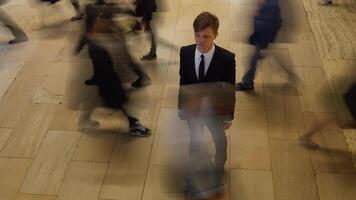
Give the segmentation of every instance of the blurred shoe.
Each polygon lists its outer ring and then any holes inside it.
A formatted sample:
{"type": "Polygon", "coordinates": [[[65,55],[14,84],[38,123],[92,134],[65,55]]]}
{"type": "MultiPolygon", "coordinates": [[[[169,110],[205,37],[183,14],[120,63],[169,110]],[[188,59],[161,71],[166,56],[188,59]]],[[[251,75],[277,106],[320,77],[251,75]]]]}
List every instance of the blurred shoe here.
{"type": "Polygon", "coordinates": [[[234,86],[236,87],[236,91],[243,91],[254,90],[254,86],[250,87],[247,87],[242,84],[242,83],[238,83],[234,86]]]}
{"type": "Polygon", "coordinates": [[[148,85],[150,84],[150,80],[147,76],[146,78],[139,78],[135,81],[131,83],[131,86],[137,88],[143,87],[148,85]]]}
{"type": "Polygon", "coordinates": [[[157,56],[156,54],[149,53],[147,54],[142,56],[141,59],[142,60],[154,60],[158,57],[157,56]]]}
{"type": "Polygon", "coordinates": [[[316,150],[320,149],[320,146],[316,143],[312,141],[309,137],[304,136],[300,136],[298,140],[300,145],[308,149],[312,150],[316,150]]]}
{"type": "Polygon", "coordinates": [[[105,1],[101,0],[97,0],[95,4],[96,5],[105,5],[107,3],[105,1]]]}
{"type": "Polygon", "coordinates": [[[321,5],[331,5],[332,4],[332,0],[320,0],[317,2],[321,5]]]}
{"type": "Polygon", "coordinates": [[[9,41],[9,44],[15,44],[28,41],[28,40],[27,36],[20,38],[16,38],[12,40],[9,41]]]}
{"type": "Polygon", "coordinates": [[[142,125],[138,122],[136,122],[134,126],[130,128],[129,134],[133,136],[140,137],[147,137],[151,135],[151,133],[150,129],[147,128],[142,125]]]}
{"type": "Polygon", "coordinates": [[[73,21],[76,21],[84,18],[84,13],[79,15],[74,16],[69,20],[73,21]]]}
{"type": "Polygon", "coordinates": [[[85,85],[97,85],[98,84],[96,79],[94,78],[92,78],[84,81],[85,85]]]}

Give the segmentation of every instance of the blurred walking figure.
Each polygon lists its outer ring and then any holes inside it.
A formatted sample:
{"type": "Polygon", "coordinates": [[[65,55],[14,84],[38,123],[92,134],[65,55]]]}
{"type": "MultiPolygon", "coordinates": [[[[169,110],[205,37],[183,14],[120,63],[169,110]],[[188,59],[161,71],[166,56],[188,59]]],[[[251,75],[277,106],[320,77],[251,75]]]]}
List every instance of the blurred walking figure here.
{"type": "MultiPolygon", "coordinates": [[[[90,83],[94,83],[98,87],[99,93],[103,100],[106,107],[121,110],[128,119],[130,129],[129,134],[136,136],[150,136],[150,130],[139,123],[139,120],[127,113],[123,105],[128,102],[128,98],[122,84],[119,76],[115,70],[114,65],[118,62],[114,62],[118,59],[127,59],[128,54],[126,50],[124,41],[122,37],[122,34],[118,33],[118,27],[116,27],[111,19],[112,15],[109,8],[104,12],[93,5],[88,5],[86,8],[86,20],[85,18],[86,25],[85,34],[81,40],[77,50],[78,53],[86,43],[89,48],[89,55],[92,61],[94,69],[94,77],[90,83]]],[[[91,110],[84,117],[81,121],[92,123],[90,119],[91,110]]],[[[87,80],[85,84],[90,85],[87,80]]]]}
{"type": "MultiPolygon", "coordinates": [[[[112,46],[115,46],[115,54],[114,58],[118,68],[127,67],[131,69],[138,77],[135,81],[131,83],[131,87],[141,87],[148,84],[150,80],[147,74],[143,71],[141,67],[138,63],[134,62],[127,48],[125,39],[124,32],[120,27],[116,26],[112,19],[113,14],[121,10],[115,7],[109,6],[102,6],[88,5],[86,11],[87,15],[85,21],[85,27],[84,34],[79,44],[78,49],[80,49],[87,43],[87,39],[86,34],[93,30],[93,24],[99,27],[102,22],[105,22],[105,28],[109,28],[112,35],[115,35],[115,40],[112,46]]],[[[100,65],[93,64],[93,70],[94,74],[92,78],[85,81],[85,85],[97,85],[97,74],[100,69],[100,65]]],[[[123,12],[127,12],[124,9],[123,12]]],[[[90,47],[89,52],[90,54],[90,47]]]]}
{"type": "MultiPolygon", "coordinates": [[[[3,11],[1,7],[0,8],[0,22],[4,24],[11,32],[14,35],[15,39],[9,41],[9,44],[14,44],[27,41],[28,39],[28,38],[25,32],[21,29],[17,23],[13,21],[9,15],[4,11],[3,11]]],[[[0,0],[0,7],[8,2],[8,0],[0,0]]]]}
{"type": "Polygon", "coordinates": [[[80,4],[79,0],[71,0],[71,2],[74,8],[75,8],[76,14],[76,15],[71,18],[71,21],[74,21],[82,19],[84,17],[84,13],[81,11],[80,4]]]}
{"type": "Polygon", "coordinates": [[[354,82],[344,95],[344,101],[346,105],[347,108],[351,114],[352,118],[352,120],[342,124],[339,124],[339,122],[335,121],[326,121],[322,122],[322,124],[317,127],[313,128],[299,138],[299,141],[301,145],[307,148],[316,150],[320,148],[320,146],[316,143],[311,140],[312,136],[316,134],[319,130],[333,123],[337,123],[341,128],[346,129],[356,129],[356,82],[354,82]]]}
{"type": "MultiPolygon", "coordinates": [[[[269,43],[272,43],[275,39],[278,32],[281,26],[280,10],[279,5],[279,0],[259,0],[259,7],[257,15],[254,18],[254,31],[249,39],[249,43],[255,46],[255,50],[251,59],[250,65],[247,71],[240,82],[236,84],[236,91],[254,90],[254,80],[256,72],[257,64],[258,60],[262,58],[261,51],[264,49],[268,48],[269,43]]],[[[291,81],[302,81],[295,74],[292,69],[287,68],[281,65],[288,75],[291,81]]]]}
{"type": "Polygon", "coordinates": [[[153,12],[156,12],[157,8],[157,5],[155,0],[136,0],[135,5],[136,5],[135,14],[138,17],[142,17],[141,22],[140,24],[137,24],[136,28],[139,29],[141,25],[144,30],[144,31],[149,33],[150,35],[151,44],[150,51],[146,54],[141,57],[141,60],[153,60],[157,58],[156,51],[157,53],[157,43],[155,33],[156,35],[156,33],[152,25],[153,12]]]}
{"type": "MultiPolygon", "coordinates": [[[[74,21],[79,20],[83,18],[84,17],[84,13],[81,11],[80,4],[79,0],[71,0],[71,4],[72,4],[75,10],[76,14],[75,16],[71,17],[71,19],[69,20],[74,21]]],[[[42,2],[48,2],[53,5],[54,4],[55,4],[61,0],[39,0],[42,2]]]]}

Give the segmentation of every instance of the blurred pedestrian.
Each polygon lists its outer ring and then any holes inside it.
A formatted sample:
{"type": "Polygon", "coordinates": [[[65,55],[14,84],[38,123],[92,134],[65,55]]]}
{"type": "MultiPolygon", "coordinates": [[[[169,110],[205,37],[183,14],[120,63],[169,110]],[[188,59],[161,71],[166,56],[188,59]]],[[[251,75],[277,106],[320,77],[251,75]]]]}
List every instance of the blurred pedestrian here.
{"type": "MultiPolygon", "coordinates": [[[[16,22],[12,20],[10,16],[4,11],[3,11],[1,7],[0,8],[0,22],[4,24],[11,32],[15,38],[15,39],[9,41],[9,44],[16,44],[22,42],[24,42],[28,40],[28,38],[26,34],[19,26],[16,22]]],[[[0,0],[0,7],[8,2],[8,0],[0,0]]]]}
{"type": "MultiPolygon", "coordinates": [[[[120,35],[117,32],[117,28],[111,19],[111,13],[102,13],[93,5],[88,5],[86,8],[86,26],[85,33],[77,50],[78,53],[86,43],[89,48],[89,55],[92,61],[95,72],[95,85],[98,87],[99,93],[103,100],[106,107],[122,111],[128,120],[130,129],[129,133],[134,136],[150,136],[150,130],[142,125],[140,123],[138,119],[128,114],[124,106],[128,101],[128,97],[114,66],[116,57],[121,56],[114,53],[120,52],[125,44],[120,43],[121,39],[119,39],[120,35]],[[98,17],[100,13],[102,16],[98,17]]],[[[86,121],[90,122],[90,111],[82,121],[86,121]]]]}

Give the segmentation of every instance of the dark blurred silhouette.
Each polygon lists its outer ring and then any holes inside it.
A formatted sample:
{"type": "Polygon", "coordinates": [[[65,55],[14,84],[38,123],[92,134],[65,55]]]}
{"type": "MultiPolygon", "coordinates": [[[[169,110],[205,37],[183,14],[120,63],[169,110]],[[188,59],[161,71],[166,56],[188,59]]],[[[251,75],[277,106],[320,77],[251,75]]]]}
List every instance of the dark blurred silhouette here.
{"type": "MultiPolygon", "coordinates": [[[[84,13],[81,11],[80,4],[79,0],[71,0],[71,2],[76,12],[76,15],[71,18],[71,21],[74,21],[82,19],[84,17],[84,13]]],[[[51,4],[55,4],[61,0],[39,0],[42,2],[47,2],[51,4]]]]}
{"type": "Polygon", "coordinates": [[[141,17],[141,23],[136,25],[137,30],[138,29],[143,28],[146,33],[147,31],[150,35],[151,44],[150,51],[146,54],[141,57],[142,60],[151,60],[156,59],[156,55],[157,47],[155,33],[152,26],[152,22],[153,14],[157,9],[157,5],[155,0],[137,0],[133,3],[136,5],[135,14],[136,17],[141,17]]]}
{"type": "MultiPolygon", "coordinates": [[[[77,53],[82,49],[84,45],[88,45],[89,51],[89,55],[92,61],[94,69],[94,77],[91,79],[84,82],[88,85],[96,85],[103,100],[106,107],[122,110],[129,122],[130,130],[129,134],[136,136],[147,136],[150,134],[150,130],[141,125],[137,119],[128,114],[124,108],[124,104],[128,102],[128,98],[121,82],[120,78],[115,69],[115,65],[119,62],[120,63],[126,62],[126,60],[131,59],[128,54],[120,27],[116,26],[112,19],[113,10],[109,7],[100,7],[89,4],[86,8],[85,30],[77,49],[77,53]]],[[[137,68],[140,66],[131,66],[139,76],[139,79],[133,84],[142,84],[144,73],[137,68]]],[[[85,123],[95,124],[95,122],[90,121],[90,115],[92,111],[89,111],[82,120],[85,123]]],[[[131,60],[129,64],[134,64],[131,60]]]]}
{"type": "MultiPolygon", "coordinates": [[[[254,53],[252,55],[249,67],[247,71],[240,82],[236,84],[236,91],[254,90],[254,80],[256,72],[257,64],[258,60],[262,58],[261,51],[268,48],[268,45],[274,41],[281,26],[282,21],[280,15],[279,0],[260,0],[259,2],[257,14],[254,18],[254,31],[249,39],[249,43],[255,47],[254,53]]],[[[294,73],[293,69],[287,67],[282,64],[281,66],[285,71],[288,75],[291,82],[301,84],[301,79],[294,73]]]]}
{"type": "MultiPolygon", "coordinates": [[[[4,11],[3,11],[1,7],[0,8],[0,22],[4,24],[12,33],[14,35],[15,39],[9,41],[9,44],[14,44],[27,41],[28,39],[28,38],[25,32],[21,29],[17,23],[13,21],[9,15],[4,11]]],[[[9,1],[5,0],[0,0],[0,6],[1,6],[7,3],[9,1]]]]}
{"type": "MultiPolygon", "coordinates": [[[[86,8],[86,13],[84,33],[82,39],[81,39],[77,48],[77,51],[80,51],[87,42],[86,34],[91,31],[93,27],[102,28],[109,28],[113,35],[115,35],[115,40],[111,42],[117,45],[115,51],[116,54],[115,57],[116,66],[120,67],[125,66],[131,69],[138,77],[131,85],[134,87],[141,87],[149,83],[149,78],[147,74],[143,71],[140,65],[134,62],[130,54],[126,45],[124,33],[120,27],[116,25],[112,18],[115,13],[119,13],[120,11],[117,7],[109,5],[105,6],[88,5],[86,8]],[[107,27],[108,24],[111,27],[107,27]]],[[[85,85],[96,85],[97,83],[96,78],[100,65],[93,64],[94,74],[91,79],[85,81],[85,85]]],[[[89,55],[90,53],[90,47],[89,49],[89,55]]]]}

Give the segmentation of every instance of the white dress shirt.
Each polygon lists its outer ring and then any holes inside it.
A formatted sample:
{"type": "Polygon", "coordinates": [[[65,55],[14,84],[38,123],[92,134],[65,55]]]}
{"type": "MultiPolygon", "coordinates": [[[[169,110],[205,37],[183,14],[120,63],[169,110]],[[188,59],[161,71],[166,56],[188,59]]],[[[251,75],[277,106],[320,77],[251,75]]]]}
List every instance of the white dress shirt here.
{"type": "Polygon", "coordinates": [[[215,51],[215,43],[212,48],[207,52],[205,53],[201,53],[198,48],[199,47],[196,47],[195,54],[195,69],[197,78],[199,79],[199,67],[201,60],[201,55],[204,55],[204,62],[205,66],[204,67],[205,71],[204,74],[206,75],[207,72],[211,62],[213,56],[215,51]]]}

